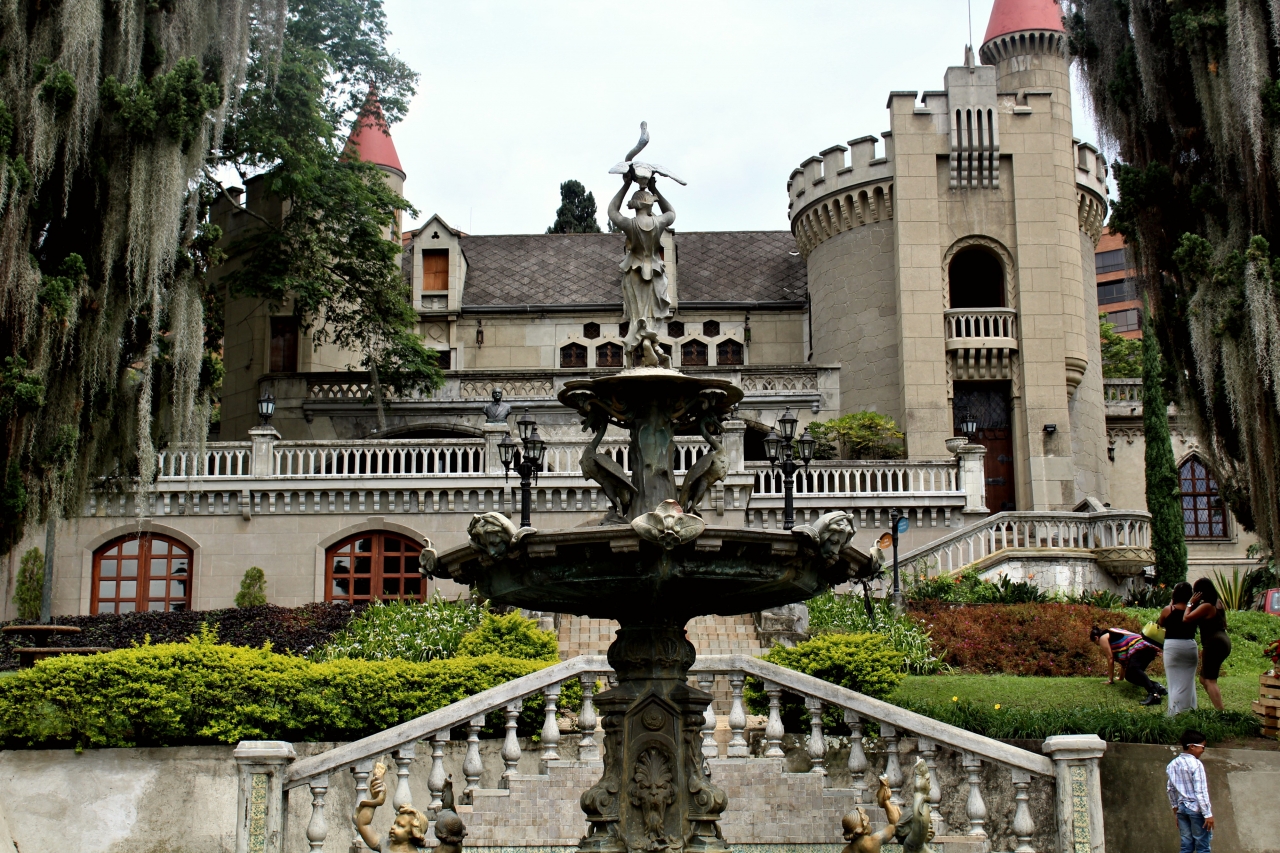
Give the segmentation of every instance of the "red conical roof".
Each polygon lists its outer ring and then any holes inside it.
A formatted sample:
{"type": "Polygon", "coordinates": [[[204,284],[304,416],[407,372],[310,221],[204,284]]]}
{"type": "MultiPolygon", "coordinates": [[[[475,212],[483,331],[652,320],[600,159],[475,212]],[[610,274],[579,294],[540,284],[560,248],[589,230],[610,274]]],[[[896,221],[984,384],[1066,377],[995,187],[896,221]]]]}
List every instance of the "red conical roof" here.
{"type": "Polygon", "coordinates": [[[394,170],[403,176],[404,172],[399,159],[375,89],[370,85],[369,93],[347,143],[346,150],[355,153],[361,160],[394,170]]]}
{"type": "Polygon", "coordinates": [[[1033,30],[1063,31],[1061,9],[1057,0],[995,0],[984,39],[984,44],[1000,36],[1014,32],[1033,30]]]}

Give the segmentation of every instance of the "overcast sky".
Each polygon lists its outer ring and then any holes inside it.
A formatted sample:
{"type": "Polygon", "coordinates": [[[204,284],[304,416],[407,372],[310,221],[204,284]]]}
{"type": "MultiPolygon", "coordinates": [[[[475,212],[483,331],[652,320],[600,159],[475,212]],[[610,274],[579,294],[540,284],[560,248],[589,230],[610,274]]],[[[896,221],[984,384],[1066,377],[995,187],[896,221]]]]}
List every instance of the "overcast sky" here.
{"type": "MultiPolygon", "coordinates": [[[[648,121],[652,139],[642,158],[662,165],[689,183],[685,188],[667,182],[665,190],[679,214],[678,230],[787,230],[785,181],[799,162],[827,147],[888,129],[887,95],[892,90],[941,90],[946,66],[962,64],[969,28],[967,0],[775,0],[604,2],[597,0],[386,0],[393,49],[422,76],[408,117],[391,131],[407,176],[405,194],[419,212],[414,224],[437,212],[453,226],[475,234],[540,233],[553,221],[562,180],[576,178],[594,193],[601,216],[620,179],[607,171],[637,142],[640,120],[648,121]]],[[[973,38],[981,43],[993,0],[972,0],[973,38]]],[[[1094,127],[1077,93],[1074,106],[1076,137],[1097,142],[1094,127]]]]}

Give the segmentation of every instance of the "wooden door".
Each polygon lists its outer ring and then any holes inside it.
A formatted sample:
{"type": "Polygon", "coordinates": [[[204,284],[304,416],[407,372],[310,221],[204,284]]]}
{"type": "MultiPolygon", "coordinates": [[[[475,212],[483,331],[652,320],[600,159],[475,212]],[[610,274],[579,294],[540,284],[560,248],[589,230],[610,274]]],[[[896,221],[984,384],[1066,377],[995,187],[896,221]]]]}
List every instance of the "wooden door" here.
{"type": "Polygon", "coordinates": [[[986,382],[966,383],[956,382],[955,386],[953,412],[956,435],[963,435],[960,426],[967,412],[977,422],[978,430],[971,440],[986,448],[985,465],[986,505],[993,512],[1016,510],[1014,451],[1010,413],[1009,391],[1008,382],[986,382]]]}

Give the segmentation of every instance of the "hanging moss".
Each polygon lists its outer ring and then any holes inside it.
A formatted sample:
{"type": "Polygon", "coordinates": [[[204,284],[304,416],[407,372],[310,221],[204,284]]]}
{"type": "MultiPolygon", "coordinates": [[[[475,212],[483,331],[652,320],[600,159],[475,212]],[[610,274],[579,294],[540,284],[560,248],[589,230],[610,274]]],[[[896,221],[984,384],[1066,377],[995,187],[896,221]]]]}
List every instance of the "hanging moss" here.
{"type": "Polygon", "coordinates": [[[1280,294],[1269,249],[1280,238],[1280,5],[1270,0],[1071,0],[1065,7],[1069,48],[1077,59],[1105,147],[1118,158],[1114,171],[1120,193],[1111,222],[1137,253],[1158,342],[1175,383],[1179,412],[1196,432],[1234,513],[1244,526],[1252,526],[1274,553],[1280,548],[1280,294]]]}
{"type": "Polygon", "coordinates": [[[1155,567],[1157,581],[1168,586],[1187,579],[1187,551],[1185,541],[1179,475],[1173,455],[1164,386],[1165,371],[1154,329],[1148,316],[1144,323],[1144,334],[1142,339],[1143,419],[1145,442],[1145,488],[1147,508],[1151,515],[1151,538],[1156,557],[1155,567]]]}

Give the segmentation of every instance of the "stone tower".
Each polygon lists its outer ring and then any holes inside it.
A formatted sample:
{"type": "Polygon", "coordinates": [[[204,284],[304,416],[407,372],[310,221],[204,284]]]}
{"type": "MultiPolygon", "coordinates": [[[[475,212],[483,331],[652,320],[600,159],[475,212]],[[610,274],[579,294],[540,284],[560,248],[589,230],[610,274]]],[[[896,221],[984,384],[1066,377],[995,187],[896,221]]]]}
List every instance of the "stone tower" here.
{"type": "Polygon", "coordinates": [[[996,0],[978,66],[968,49],[965,64],[947,69],[942,91],[890,93],[883,156],[877,157],[875,137],[863,137],[826,149],[793,171],[788,187],[792,228],[808,266],[815,362],[840,363],[843,410],[871,409],[892,415],[905,428],[911,458],[939,458],[967,412],[979,423],[978,442],[987,446],[987,488],[989,509],[1070,509],[1089,496],[1107,500],[1105,419],[1092,259],[1106,207],[1105,165],[1093,148],[1072,138],[1069,69],[1060,14],[1054,0],[996,0]]]}
{"type": "MultiPolygon", "coordinates": [[[[364,105],[347,142],[346,151],[364,161],[372,163],[384,173],[388,187],[402,197],[406,175],[402,167],[376,92],[371,85],[364,105]]],[[[389,235],[389,239],[399,242],[402,231],[402,214],[397,210],[394,234],[389,235]]]]}

